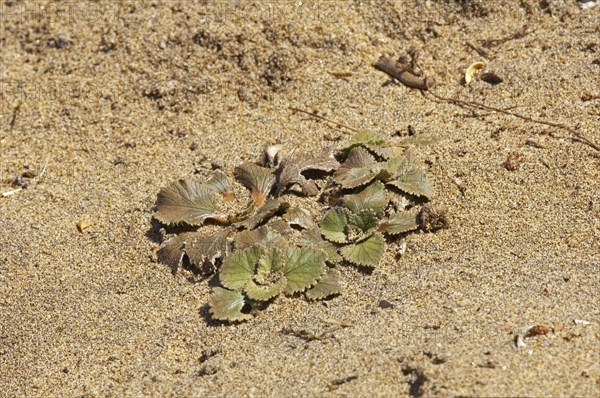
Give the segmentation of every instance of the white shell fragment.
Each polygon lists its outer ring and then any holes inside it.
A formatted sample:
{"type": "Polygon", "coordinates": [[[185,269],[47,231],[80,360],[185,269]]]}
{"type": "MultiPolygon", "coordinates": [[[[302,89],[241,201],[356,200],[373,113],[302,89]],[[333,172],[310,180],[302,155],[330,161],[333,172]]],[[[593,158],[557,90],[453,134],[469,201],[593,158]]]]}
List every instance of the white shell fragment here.
{"type": "Polygon", "coordinates": [[[472,80],[476,73],[477,74],[479,70],[485,67],[487,65],[483,62],[476,62],[472,64],[467,68],[467,69],[464,76],[465,84],[469,84],[472,80]]]}

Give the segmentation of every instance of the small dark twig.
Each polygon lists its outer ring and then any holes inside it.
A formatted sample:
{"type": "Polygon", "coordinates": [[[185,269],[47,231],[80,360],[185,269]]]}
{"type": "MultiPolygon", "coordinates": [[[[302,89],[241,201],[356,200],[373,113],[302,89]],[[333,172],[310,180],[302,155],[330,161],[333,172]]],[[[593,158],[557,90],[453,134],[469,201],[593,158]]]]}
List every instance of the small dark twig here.
{"type": "Polygon", "coordinates": [[[309,112],[298,108],[292,107],[288,108],[293,112],[298,112],[306,114],[321,120],[337,125],[338,127],[342,127],[354,132],[359,132],[359,130],[353,128],[338,122],[329,119],[319,115],[318,114],[309,112]]]}

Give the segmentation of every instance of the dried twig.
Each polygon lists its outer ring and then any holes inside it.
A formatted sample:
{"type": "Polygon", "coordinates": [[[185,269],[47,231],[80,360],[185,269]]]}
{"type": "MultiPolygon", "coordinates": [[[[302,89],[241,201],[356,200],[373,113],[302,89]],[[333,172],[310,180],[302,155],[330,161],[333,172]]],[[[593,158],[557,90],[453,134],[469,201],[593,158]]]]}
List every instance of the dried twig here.
{"type": "Polygon", "coordinates": [[[429,90],[432,86],[430,82],[427,78],[420,78],[413,75],[404,69],[398,67],[388,57],[381,57],[374,67],[384,72],[390,76],[402,82],[405,86],[427,92],[437,99],[460,106],[501,113],[515,117],[530,122],[549,126],[561,129],[569,132],[573,135],[573,139],[577,140],[600,152],[600,146],[577,130],[566,125],[537,119],[507,110],[486,105],[480,103],[444,97],[437,94],[429,90]]]}
{"type": "Polygon", "coordinates": [[[397,67],[395,63],[389,57],[382,56],[373,66],[399,81],[407,87],[426,91],[433,86],[433,81],[427,78],[417,77],[406,69],[397,67]]]}
{"type": "Polygon", "coordinates": [[[298,108],[292,107],[288,108],[294,112],[298,112],[306,114],[321,120],[337,125],[338,127],[342,127],[354,132],[359,132],[359,130],[353,128],[338,122],[329,119],[319,115],[318,114],[309,112],[298,108]]]}

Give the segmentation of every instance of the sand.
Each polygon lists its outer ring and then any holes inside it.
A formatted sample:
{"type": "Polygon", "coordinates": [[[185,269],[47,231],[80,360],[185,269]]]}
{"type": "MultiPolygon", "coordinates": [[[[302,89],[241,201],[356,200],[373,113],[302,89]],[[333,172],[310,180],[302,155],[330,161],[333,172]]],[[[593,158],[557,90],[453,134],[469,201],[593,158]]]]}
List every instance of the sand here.
{"type": "Polygon", "coordinates": [[[435,79],[437,95],[482,103],[575,128],[600,143],[600,7],[583,11],[575,1],[443,1],[195,2],[154,1],[53,3],[1,1],[0,193],[18,189],[9,183],[24,172],[28,188],[0,198],[0,395],[10,397],[237,396],[377,396],[600,396],[600,152],[578,141],[567,131],[488,111],[466,109],[394,83],[371,66],[383,53],[396,57],[416,48],[422,73],[435,79]],[[439,141],[418,151],[437,187],[435,201],[449,208],[450,227],[439,232],[408,234],[406,252],[398,259],[391,246],[382,264],[369,275],[352,266],[341,267],[346,292],[319,304],[284,296],[249,323],[229,326],[211,321],[206,307],[212,282],[186,268],[174,276],[169,268],[150,259],[157,238],[151,212],[159,189],[176,178],[207,175],[213,162],[227,168],[255,159],[265,144],[279,142],[286,147],[315,152],[350,134],[288,110],[291,105],[358,127],[393,135],[413,126],[417,133],[435,134],[439,141]],[[473,61],[486,60],[465,42],[479,46],[492,39],[486,62],[504,82],[494,86],[480,80],[462,85],[463,72],[473,61]],[[516,347],[516,336],[531,325],[545,326],[547,333],[525,339],[525,347],[516,347]],[[512,172],[503,165],[510,153],[521,153],[521,163],[512,172]],[[319,338],[308,341],[296,335],[303,330],[319,338]],[[92,224],[81,232],[75,226],[80,220],[92,224]],[[379,309],[380,299],[394,305],[379,309]]]}

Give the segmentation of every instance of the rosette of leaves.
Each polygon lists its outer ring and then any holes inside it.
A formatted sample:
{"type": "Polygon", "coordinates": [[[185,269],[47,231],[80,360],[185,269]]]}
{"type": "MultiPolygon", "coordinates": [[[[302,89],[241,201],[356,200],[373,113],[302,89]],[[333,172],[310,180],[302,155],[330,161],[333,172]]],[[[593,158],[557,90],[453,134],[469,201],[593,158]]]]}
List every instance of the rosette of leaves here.
{"type": "Polygon", "coordinates": [[[320,224],[320,232],[325,239],[339,248],[339,253],[346,261],[360,266],[375,267],[380,261],[385,251],[386,241],[383,234],[390,235],[395,235],[413,230],[418,227],[417,214],[413,211],[403,211],[391,212],[389,208],[390,196],[382,182],[375,181],[353,194],[349,194],[342,197],[341,206],[331,208],[325,215],[320,224]]]}
{"type": "Polygon", "coordinates": [[[210,301],[210,312],[215,319],[226,321],[244,321],[252,318],[251,309],[261,308],[280,294],[291,295],[304,292],[309,299],[321,298],[324,293],[328,294],[330,287],[339,285],[334,273],[330,272],[325,264],[326,256],[324,252],[310,248],[297,247],[252,245],[241,250],[237,250],[225,259],[219,271],[219,279],[222,286],[214,289],[210,301]]]}
{"type": "Polygon", "coordinates": [[[432,197],[434,193],[433,186],[427,176],[423,167],[417,162],[414,154],[409,150],[405,149],[406,142],[401,142],[397,145],[392,145],[388,143],[385,136],[374,132],[366,131],[356,134],[340,152],[346,158],[334,174],[334,179],[343,189],[352,189],[363,186],[377,180],[396,188],[407,194],[428,199],[432,197]]]}
{"type": "MultiPolygon", "coordinates": [[[[182,226],[196,230],[181,233],[162,243],[157,253],[158,260],[169,265],[176,271],[186,255],[192,265],[199,267],[210,265],[214,267],[216,260],[227,256],[231,249],[232,239],[241,232],[254,230],[265,223],[279,211],[284,209],[289,205],[280,198],[273,198],[269,196],[276,180],[271,169],[249,163],[235,168],[234,173],[236,180],[249,190],[249,196],[239,201],[240,191],[222,171],[216,171],[212,177],[204,182],[191,178],[177,180],[161,190],[158,195],[154,217],[160,222],[169,226],[182,226]]],[[[275,235],[282,237],[274,230],[267,238],[273,240],[275,235]]]]}

